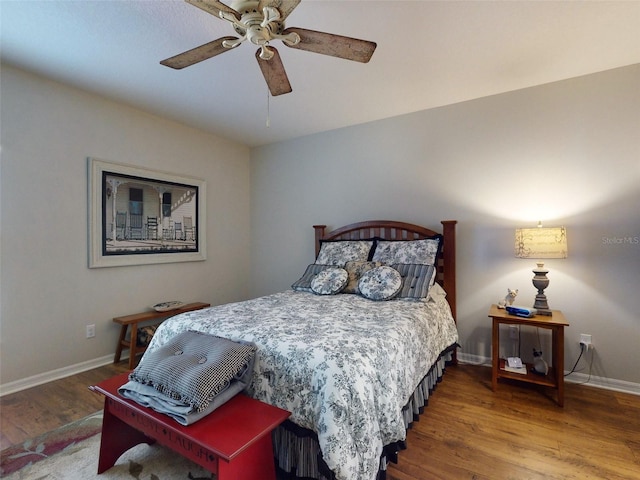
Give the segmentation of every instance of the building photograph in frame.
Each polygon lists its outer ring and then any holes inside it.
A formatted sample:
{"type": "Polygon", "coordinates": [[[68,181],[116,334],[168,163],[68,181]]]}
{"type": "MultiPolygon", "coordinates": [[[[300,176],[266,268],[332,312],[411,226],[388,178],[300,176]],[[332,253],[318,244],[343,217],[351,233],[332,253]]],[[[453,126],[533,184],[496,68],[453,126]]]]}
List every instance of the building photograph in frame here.
{"type": "Polygon", "coordinates": [[[204,224],[204,204],[205,186],[203,180],[89,158],[90,183],[89,193],[90,199],[90,253],[89,264],[91,268],[98,267],[205,260],[204,239],[206,232],[204,224]]]}

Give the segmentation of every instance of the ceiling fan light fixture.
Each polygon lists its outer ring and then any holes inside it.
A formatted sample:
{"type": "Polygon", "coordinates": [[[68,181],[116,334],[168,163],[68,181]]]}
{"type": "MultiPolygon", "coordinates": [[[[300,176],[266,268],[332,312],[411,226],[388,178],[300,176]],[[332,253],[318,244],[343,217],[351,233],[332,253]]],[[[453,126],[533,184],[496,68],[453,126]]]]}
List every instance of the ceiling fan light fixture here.
{"type": "Polygon", "coordinates": [[[260,1],[258,0],[233,0],[230,4],[231,9],[236,11],[242,15],[247,13],[258,12],[260,11],[259,7],[260,1]]]}
{"type": "Polygon", "coordinates": [[[265,6],[263,9],[263,17],[262,26],[266,26],[274,22],[278,22],[281,18],[280,12],[276,8],[269,6],[265,6]]]}
{"type": "Polygon", "coordinates": [[[271,94],[275,96],[291,92],[291,88],[279,54],[275,47],[269,45],[271,40],[280,40],[288,47],[364,63],[368,62],[376,47],[376,43],[349,37],[295,27],[285,29],[284,21],[298,5],[301,0],[232,0],[231,7],[218,0],[184,0],[188,3],[212,15],[229,22],[240,37],[223,37],[159,62],[171,68],[180,69],[200,62],[235,48],[246,40],[259,47],[255,55],[271,94]]]}
{"type": "Polygon", "coordinates": [[[246,36],[241,38],[236,38],[232,40],[224,40],[221,44],[226,48],[231,49],[236,47],[242,43],[246,40],[246,36]]]}
{"type": "Polygon", "coordinates": [[[273,50],[266,45],[266,44],[261,46],[260,51],[259,57],[264,60],[270,60],[273,58],[274,54],[273,50]]]}
{"type": "Polygon", "coordinates": [[[289,32],[287,33],[279,36],[279,39],[283,41],[287,46],[292,46],[297,45],[300,41],[301,39],[299,35],[295,32],[289,32]]]}

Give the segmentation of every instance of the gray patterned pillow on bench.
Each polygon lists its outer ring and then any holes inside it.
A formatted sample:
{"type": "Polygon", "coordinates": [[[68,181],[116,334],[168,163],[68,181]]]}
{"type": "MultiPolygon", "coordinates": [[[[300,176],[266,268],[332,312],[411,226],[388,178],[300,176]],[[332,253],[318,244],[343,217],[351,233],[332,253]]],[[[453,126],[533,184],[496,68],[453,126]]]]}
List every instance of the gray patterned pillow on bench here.
{"type": "Polygon", "coordinates": [[[152,352],[147,352],[138,366],[129,376],[129,380],[153,387],[162,394],[191,406],[197,411],[203,411],[216,396],[229,388],[232,383],[240,381],[241,387],[236,394],[243,389],[250,381],[255,353],[258,348],[251,342],[238,342],[208,334],[192,331],[186,331],[177,335],[163,346],[152,352]]]}

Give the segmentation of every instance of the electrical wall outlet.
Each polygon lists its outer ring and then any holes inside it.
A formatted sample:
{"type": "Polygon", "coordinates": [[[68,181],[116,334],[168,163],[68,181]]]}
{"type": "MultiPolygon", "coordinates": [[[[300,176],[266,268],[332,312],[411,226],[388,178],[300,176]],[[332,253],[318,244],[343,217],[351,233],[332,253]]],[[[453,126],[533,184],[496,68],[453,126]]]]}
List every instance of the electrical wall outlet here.
{"type": "Polygon", "coordinates": [[[509,338],[513,340],[517,340],[519,335],[517,334],[519,333],[517,325],[509,325],[509,338]]]}
{"type": "Polygon", "coordinates": [[[580,335],[580,339],[579,341],[581,345],[583,345],[588,349],[589,349],[593,348],[592,339],[592,335],[590,334],[582,334],[580,335]]]}
{"type": "Polygon", "coordinates": [[[95,337],[96,334],[95,329],[95,324],[89,324],[91,325],[86,325],[86,338],[91,338],[95,337]]]}

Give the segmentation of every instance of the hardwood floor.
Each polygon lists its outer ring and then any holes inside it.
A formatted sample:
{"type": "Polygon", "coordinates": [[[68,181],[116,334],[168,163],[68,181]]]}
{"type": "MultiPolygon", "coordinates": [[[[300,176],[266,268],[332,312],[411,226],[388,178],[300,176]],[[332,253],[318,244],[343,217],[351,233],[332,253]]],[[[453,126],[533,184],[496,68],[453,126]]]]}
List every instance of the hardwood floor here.
{"type": "Polygon", "coordinates": [[[437,388],[424,412],[407,435],[408,449],[400,453],[399,463],[390,468],[387,480],[477,479],[563,479],[640,479],[640,397],[581,385],[565,383],[565,407],[558,407],[552,399],[552,394],[542,387],[501,380],[495,393],[491,389],[491,368],[461,365],[448,368],[443,381],[437,388]]]}
{"type": "MultiPolygon", "coordinates": [[[[437,387],[420,419],[407,434],[408,449],[399,453],[399,465],[390,465],[387,475],[388,480],[480,479],[640,479],[640,397],[576,384],[566,384],[565,408],[558,407],[543,388],[501,380],[495,393],[491,391],[491,372],[489,368],[466,365],[448,368],[443,382],[437,387]]],[[[125,361],[0,398],[1,448],[20,442],[89,415],[102,407],[103,398],[86,387],[128,369],[125,361]]]]}
{"type": "Polygon", "coordinates": [[[128,360],[105,366],[15,393],[0,397],[0,449],[22,442],[85,417],[103,408],[104,402],[104,397],[89,390],[89,386],[128,370],[128,360]]]}

